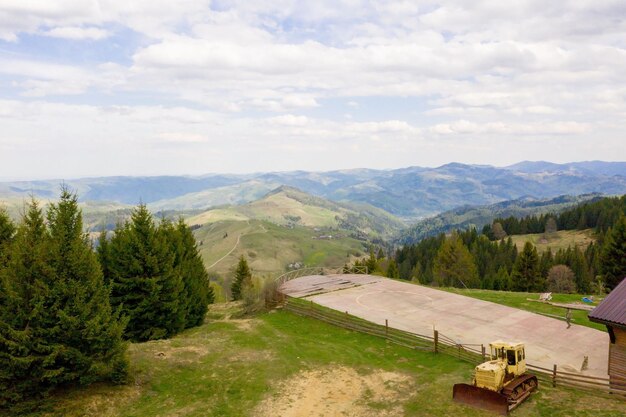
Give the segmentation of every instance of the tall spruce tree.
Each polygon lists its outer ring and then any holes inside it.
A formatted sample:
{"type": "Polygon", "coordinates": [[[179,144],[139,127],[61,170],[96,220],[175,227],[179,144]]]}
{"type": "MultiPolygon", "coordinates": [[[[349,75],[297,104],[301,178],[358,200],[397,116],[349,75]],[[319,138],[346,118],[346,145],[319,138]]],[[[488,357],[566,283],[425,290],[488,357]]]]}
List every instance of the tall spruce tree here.
{"type": "Polygon", "coordinates": [[[365,266],[367,267],[368,273],[369,274],[371,274],[379,270],[379,267],[377,259],[375,254],[373,250],[374,249],[370,250],[369,258],[365,261],[365,266]]]}
{"type": "Polygon", "coordinates": [[[45,225],[42,212],[34,199],[30,204],[10,248],[8,259],[0,280],[5,296],[0,307],[0,407],[39,395],[44,395],[51,389],[61,384],[74,383],[86,384],[98,380],[124,380],[126,367],[125,346],[121,339],[124,324],[110,308],[107,288],[103,284],[100,268],[87,237],[82,231],[82,216],[78,207],[76,196],[63,188],[59,203],[51,205],[48,215],[49,229],[45,225]]]}
{"type": "Polygon", "coordinates": [[[49,295],[54,278],[53,271],[49,264],[49,235],[46,229],[42,212],[37,202],[32,198],[8,252],[7,266],[0,271],[0,282],[2,286],[0,310],[0,407],[6,407],[30,397],[44,395],[55,386],[55,379],[63,372],[62,368],[57,367],[54,360],[59,348],[45,338],[45,330],[56,325],[49,295]]]}
{"type": "Polygon", "coordinates": [[[526,292],[533,291],[542,291],[544,288],[543,280],[540,273],[538,253],[535,247],[530,242],[526,242],[522,251],[517,257],[513,269],[511,276],[513,290],[526,292]]]}
{"type": "MultiPolygon", "coordinates": [[[[78,206],[77,196],[63,187],[59,202],[51,205],[48,211],[48,221],[50,233],[50,262],[55,278],[50,293],[58,322],[54,328],[46,329],[46,339],[63,345],[62,353],[55,357],[56,363],[64,368],[63,376],[56,381],[88,383],[110,377],[125,366],[125,355],[126,345],[121,339],[126,320],[120,320],[119,314],[113,312],[109,302],[109,290],[104,284],[101,269],[88,236],[83,231],[82,214],[78,206]]],[[[112,377],[119,380],[121,374],[112,377]]]]}
{"type": "Polygon", "coordinates": [[[611,289],[615,288],[626,276],[626,216],[622,215],[611,230],[607,234],[601,254],[600,259],[600,263],[606,286],[611,289]]]}
{"type": "MultiPolygon", "coordinates": [[[[3,268],[7,260],[9,247],[14,237],[16,229],[8,214],[4,208],[0,208],[0,270],[3,268]]],[[[1,293],[0,297],[2,297],[1,293]]]]}
{"type": "Polygon", "coordinates": [[[164,338],[175,334],[185,327],[184,311],[179,302],[184,287],[181,276],[174,268],[175,256],[168,243],[166,233],[158,229],[150,213],[144,204],[140,204],[132,213],[130,222],[117,226],[111,239],[105,246],[100,245],[98,255],[111,287],[111,304],[115,307],[122,307],[122,313],[129,318],[125,333],[126,338],[136,341],[143,341],[164,338]]]}
{"type": "Polygon", "coordinates": [[[449,286],[475,288],[480,287],[480,282],[475,261],[468,249],[457,235],[453,234],[450,238],[446,239],[438,251],[433,264],[433,272],[436,282],[441,286],[449,286]]]}
{"type": "Polygon", "coordinates": [[[399,272],[397,266],[397,265],[394,259],[390,259],[389,262],[387,270],[386,276],[390,278],[399,278],[399,272]]]}
{"type": "Polygon", "coordinates": [[[242,254],[236,268],[234,277],[233,282],[231,286],[231,295],[233,300],[240,300],[242,297],[242,291],[245,286],[250,284],[252,276],[251,271],[245,258],[242,254]]]}
{"type": "Polygon", "coordinates": [[[175,255],[174,266],[175,271],[182,277],[183,289],[181,300],[181,307],[184,311],[185,323],[185,328],[193,327],[202,324],[207,310],[207,306],[214,301],[213,289],[209,286],[209,277],[196,246],[196,241],[191,230],[181,218],[175,226],[166,220],[162,221],[161,226],[167,235],[175,255]]]}
{"type": "Polygon", "coordinates": [[[2,247],[6,244],[10,243],[15,233],[16,229],[6,210],[4,208],[0,208],[0,257],[1,255],[2,247]]]}

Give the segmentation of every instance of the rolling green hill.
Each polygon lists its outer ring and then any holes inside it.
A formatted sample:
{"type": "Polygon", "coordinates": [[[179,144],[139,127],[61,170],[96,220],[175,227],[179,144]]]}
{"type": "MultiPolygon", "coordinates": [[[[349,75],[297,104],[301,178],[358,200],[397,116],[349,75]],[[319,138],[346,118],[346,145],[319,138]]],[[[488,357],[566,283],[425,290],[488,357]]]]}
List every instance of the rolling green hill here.
{"type": "Polygon", "coordinates": [[[406,226],[402,221],[385,211],[366,204],[338,203],[308,194],[292,187],[281,186],[267,194],[262,198],[253,202],[237,206],[227,206],[208,210],[187,219],[189,224],[201,224],[225,220],[264,220],[278,225],[289,226],[302,226],[311,228],[337,228],[370,237],[389,238],[406,226]]]}
{"type": "Polygon", "coordinates": [[[353,257],[363,255],[369,240],[389,237],[403,226],[402,222],[382,210],[366,205],[352,205],[333,202],[310,195],[291,187],[279,187],[260,199],[244,205],[215,208],[189,217],[185,221],[193,226],[205,264],[209,270],[227,276],[241,255],[245,255],[255,273],[259,275],[275,275],[298,266],[340,266],[353,257]]]}
{"type": "Polygon", "coordinates": [[[336,266],[344,264],[352,257],[362,255],[366,249],[364,242],[348,236],[347,232],[327,229],[313,229],[300,226],[286,227],[263,220],[252,220],[243,221],[227,220],[207,224],[194,231],[204,263],[208,270],[223,275],[229,275],[241,254],[246,257],[255,275],[274,276],[283,272],[292,264],[298,264],[302,266],[336,266]],[[318,238],[322,235],[326,238],[318,238]]]}

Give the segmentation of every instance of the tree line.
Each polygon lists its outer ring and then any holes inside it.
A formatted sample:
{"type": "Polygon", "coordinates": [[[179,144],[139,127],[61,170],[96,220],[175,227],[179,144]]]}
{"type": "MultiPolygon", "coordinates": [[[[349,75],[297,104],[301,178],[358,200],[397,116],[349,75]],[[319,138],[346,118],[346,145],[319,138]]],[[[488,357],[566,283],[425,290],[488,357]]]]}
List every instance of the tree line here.
{"type": "Polygon", "coordinates": [[[506,235],[535,234],[544,232],[550,226],[550,222],[554,222],[554,226],[559,230],[582,230],[592,228],[601,234],[606,233],[609,228],[616,223],[620,216],[626,214],[626,195],[619,197],[610,197],[591,202],[587,202],[566,210],[558,214],[546,214],[517,218],[513,216],[505,218],[495,218],[491,225],[485,225],[481,232],[492,240],[498,240],[502,238],[495,229],[500,227],[506,235]]]}
{"type": "Polygon", "coordinates": [[[485,228],[480,234],[474,229],[453,232],[450,236],[441,234],[398,249],[393,259],[397,265],[398,278],[415,280],[424,284],[515,291],[542,291],[555,288],[565,288],[582,293],[598,291],[598,287],[614,288],[626,275],[626,196],[616,198],[606,198],[596,202],[584,204],[555,216],[546,215],[515,219],[497,219],[492,226],[485,228]],[[584,225],[586,229],[594,226],[598,239],[583,250],[577,247],[570,247],[553,252],[548,250],[540,255],[532,243],[527,242],[520,252],[508,236],[520,231],[555,231],[559,227],[575,229],[584,225]],[[552,269],[557,266],[566,266],[571,273],[571,285],[563,286],[563,268],[552,269]],[[494,232],[499,233],[499,224],[505,233],[496,239],[494,232]]]}
{"type": "Polygon", "coordinates": [[[102,381],[125,383],[128,377],[127,340],[140,341],[169,337],[185,328],[200,324],[213,297],[206,271],[199,256],[191,230],[181,221],[174,223],[164,219],[157,225],[145,206],[141,204],[133,210],[131,220],[117,226],[111,237],[102,232],[96,252],[88,234],[84,232],[82,215],[76,194],[63,187],[58,202],[50,204],[46,214],[34,198],[28,204],[19,224],[14,224],[5,211],[0,210],[0,408],[24,406],[45,396],[56,387],[102,381]]]}

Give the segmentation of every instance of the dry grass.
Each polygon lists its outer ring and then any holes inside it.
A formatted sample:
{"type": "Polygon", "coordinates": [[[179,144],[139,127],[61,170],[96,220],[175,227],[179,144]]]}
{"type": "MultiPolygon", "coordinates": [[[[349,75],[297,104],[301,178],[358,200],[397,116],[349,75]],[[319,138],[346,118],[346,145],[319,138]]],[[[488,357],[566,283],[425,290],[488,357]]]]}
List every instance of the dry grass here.
{"type": "Polygon", "coordinates": [[[537,247],[538,252],[543,253],[549,248],[554,252],[560,249],[567,249],[568,246],[577,247],[584,251],[588,245],[595,241],[593,229],[585,229],[587,230],[560,231],[548,234],[537,234],[515,235],[511,236],[513,242],[517,247],[520,252],[525,244],[528,240],[537,247]]]}

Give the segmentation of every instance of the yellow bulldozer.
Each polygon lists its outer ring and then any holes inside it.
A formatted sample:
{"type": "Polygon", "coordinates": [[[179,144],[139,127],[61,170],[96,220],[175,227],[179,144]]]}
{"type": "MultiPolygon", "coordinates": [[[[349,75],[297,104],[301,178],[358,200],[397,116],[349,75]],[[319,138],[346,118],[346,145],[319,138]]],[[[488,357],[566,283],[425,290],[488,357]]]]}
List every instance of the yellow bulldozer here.
{"type": "Polygon", "coordinates": [[[495,341],[490,344],[490,360],[476,366],[472,384],[455,384],[453,388],[453,399],[458,402],[489,410],[505,415],[529,397],[530,393],[538,387],[537,377],[526,372],[525,352],[523,343],[509,343],[501,341],[495,341]]]}

